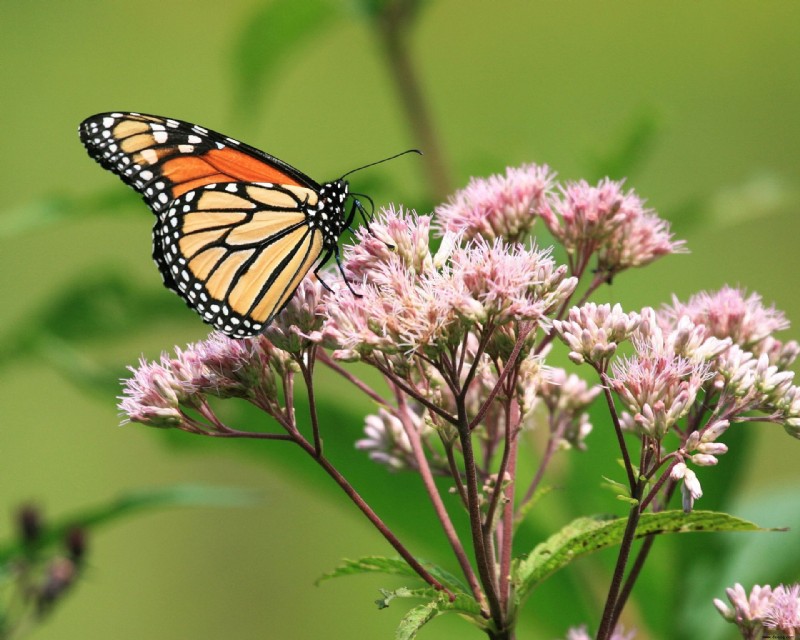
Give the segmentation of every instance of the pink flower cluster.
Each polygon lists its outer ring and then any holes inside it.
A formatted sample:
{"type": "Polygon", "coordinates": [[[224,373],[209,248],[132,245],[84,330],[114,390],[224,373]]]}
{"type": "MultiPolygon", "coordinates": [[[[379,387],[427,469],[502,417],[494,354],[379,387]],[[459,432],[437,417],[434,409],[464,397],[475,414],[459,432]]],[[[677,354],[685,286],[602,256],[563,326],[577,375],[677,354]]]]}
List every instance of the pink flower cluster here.
{"type": "Polygon", "coordinates": [[[499,327],[509,323],[527,321],[541,324],[573,291],[577,280],[567,277],[566,268],[557,266],[548,251],[507,243],[500,239],[488,241],[478,237],[464,245],[445,243],[435,255],[430,252],[429,217],[390,208],[381,212],[368,231],[360,231],[357,245],[346,252],[344,264],[345,272],[354,282],[354,292],[339,287],[338,295],[328,297],[324,307],[326,319],[322,332],[324,344],[335,349],[341,358],[367,357],[377,351],[390,354],[418,352],[433,357],[463,340],[467,333],[479,327],[499,327]]]}
{"type": "Polygon", "coordinates": [[[714,605],[724,618],[738,627],[743,638],[748,639],[767,637],[800,638],[800,584],[787,585],[779,585],[773,589],[768,585],[763,586],[755,585],[749,595],[741,584],[737,583],[733,587],[725,590],[731,607],[720,599],[714,599],[714,605]]]}
{"type": "Polygon", "coordinates": [[[645,207],[643,201],[631,190],[623,191],[623,183],[606,178],[593,187],[585,181],[558,183],[548,165],[529,165],[507,169],[505,175],[495,175],[485,179],[472,179],[467,186],[435,211],[437,229],[442,236],[448,233],[460,235],[466,240],[481,237],[488,240],[499,238],[514,242],[522,240],[533,227],[536,220],[541,218],[558,243],[567,249],[572,275],[582,275],[594,255],[597,259],[597,270],[607,280],[625,269],[644,266],[662,256],[685,251],[684,241],[674,241],[667,222],[645,207]]]}
{"type": "Polygon", "coordinates": [[[442,235],[449,233],[462,235],[466,241],[478,237],[491,241],[499,237],[513,242],[523,240],[531,230],[540,211],[544,208],[546,198],[551,191],[555,175],[547,165],[526,164],[517,168],[509,167],[504,175],[494,175],[484,179],[471,179],[467,187],[453,195],[447,203],[439,206],[435,211],[436,227],[442,235]]]}
{"type": "Polygon", "coordinates": [[[209,433],[220,426],[209,409],[205,396],[228,397],[240,397],[249,400],[272,415],[279,415],[282,409],[278,391],[278,380],[294,366],[288,353],[277,349],[265,336],[236,340],[217,332],[212,332],[206,340],[188,345],[186,349],[175,349],[175,356],[163,354],[158,362],[148,362],[142,358],[138,368],[130,368],[134,376],[125,381],[119,407],[128,421],[137,422],[155,427],[178,428],[194,432],[209,433]]]}

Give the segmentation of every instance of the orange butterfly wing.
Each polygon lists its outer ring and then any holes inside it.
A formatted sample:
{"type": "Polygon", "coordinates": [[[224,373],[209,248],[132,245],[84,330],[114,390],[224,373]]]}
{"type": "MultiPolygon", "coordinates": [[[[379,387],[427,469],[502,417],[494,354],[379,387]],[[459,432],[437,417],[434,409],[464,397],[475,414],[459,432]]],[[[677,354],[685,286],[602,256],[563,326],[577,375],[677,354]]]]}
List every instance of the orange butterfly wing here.
{"type": "Polygon", "coordinates": [[[279,312],[324,250],[329,255],[344,224],[342,210],[348,186],[342,181],[321,185],[277,158],[216,132],[178,120],[134,113],[103,113],[87,119],[80,125],[80,136],[90,155],[140,193],[158,218],[153,231],[153,257],[167,286],[177,292],[206,322],[236,338],[258,333],[279,312]]]}

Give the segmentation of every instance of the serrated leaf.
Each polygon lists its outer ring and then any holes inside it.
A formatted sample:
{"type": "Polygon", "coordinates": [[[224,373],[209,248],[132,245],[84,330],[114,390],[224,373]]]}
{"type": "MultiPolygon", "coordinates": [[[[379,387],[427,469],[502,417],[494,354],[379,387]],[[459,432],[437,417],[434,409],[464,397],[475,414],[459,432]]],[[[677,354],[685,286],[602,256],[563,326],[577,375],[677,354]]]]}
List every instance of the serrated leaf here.
{"type": "Polygon", "coordinates": [[[369,573],[379,573],[407,577],[419,577],[403,559],[378,556],[367,556],[354,560],[348,559],[344,559],[341,564],[331,571],[324,574],[317,579],[315,583],[317,585],[326,580],[345,576],[369,573]]]}
{"type": "MultiPolygon", "coordinates": [[[[406,577],[410,577],[421,580],[417,573],[400,557],[366,556],[355,560],[346,559],[335,569],[322,575],[315,583],[317,585],[326,580],[344,576],[371,573],[378,573],[406,577]]],[[[434,578],[454,592],[467,592],[465,585],[456,577],[444,569],[434,564],[422,561],[422,563],[434,578]]]]}
{"type": "MultiPolygon", "coordinates": [[[[24,550],[27,554],[61,542],[71,529],[78,528],[90,531],[98,527],[140,510],[176,506],[222,506],[229,507],[253,504],[256,500],[255,494],[251,491],[241,489],[196,485],[178,485],[170,487],[165,487],[135,491],[121,496],[105,504],[87,509],[59,519],[47,525],[35,542],[26,544],[24,550]]],[[[15,541],[0,547],[0,565],[5,565],[10,559],[23,553],[23,546],[21,542],[15,541]]]]}
{"type": "Polygon", "coordinates": [[[486,619],[482,616],[479,605],[472,597],[465,594],[458,595],[452,603],[447,597],[440,593],[436,599],[413,608],[403,617],[394,635],[397,640],[412,640],[423,626],[439,615],[449,612],[456,612],[480,628],[485,629],[487,624],[486,619]]]}
{"type": "MultiPolygon", "coordinates": [[[[518,603],[522,601],[532,589],[545,579],[577,558],[592,552],[621,543],[628,518],[616,518],[604,516],[577,518],[538,546],[524,559],[515,563],[512,573],[518,603]]],[[[636,532],[636,538],[641,538],[652,534],[719,531],[766,531],[753,523],[724,513],[705,511],[695,511],[687,514],[682,511],[672,510],[658,513],[647,513],[641,515],[636,532]]]]}
{"type": "Polygon", "coordinates": [[[388,608],[391,601],[397,598],[407,599],[412,598],[434,598],[437,592],[432,588],[411,589],[406,587],[401,587],[394,590],[381,589],[380,591],[383,597],[376,600],[375,602],[379,609],[388,608]]]}
{"type": "Polygon", "coordinates": [[[237,38],[233,57],[234,75],[237,85],[235,89],[236,105],[243,117],[253,117],[266,91],[274,82],[274,78],[283,69],[291,55],[305,45],[312,42],[322,31],[333,23],[338,13],[334,5],[325,0],[307,0],[298,3],[294,0],[276,0],[259,8],[249,19],[237,38]]]}
{"type": "Polygon", "coordinates": [[[402,619],[396,631],[395,636],[396,640],[412,640],[423,626],[443,612],[435,601],[412,608],[402,619]]]}

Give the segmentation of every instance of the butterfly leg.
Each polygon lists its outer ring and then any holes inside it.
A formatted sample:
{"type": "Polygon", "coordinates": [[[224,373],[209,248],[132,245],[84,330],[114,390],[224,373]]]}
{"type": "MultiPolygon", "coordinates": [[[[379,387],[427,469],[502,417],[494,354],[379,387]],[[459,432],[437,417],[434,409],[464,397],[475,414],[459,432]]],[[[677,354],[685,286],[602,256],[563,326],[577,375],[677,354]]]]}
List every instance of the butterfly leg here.
{"type": "Polygon", "coordinates": [[[364,207],[358,199],[354,199],[352,208],[346,222],[345,227],[354,234],[356,233],[350,226],[355,216],[356,209],[361,215],[366,225],[367,232],[375,238],[383,242],[389,250],[394,250],[395,246],[387,241],[377,237],[372,230],[370,225],[374,220],[374,201],[368,196],[364,194],[358,194],[367,199],[371,203],[372,212],[368,216],[364,207]]]}
{"type": "Polygon", "coordinates": [[[330,292],[333,292],[333,290],[322,278],[319,274],[319,272],[325,265],[330,258],[333,253],[333,250],[327,250],[317,266],[313,271],[314,275],[323,287],[325,289],[330,292]]]}

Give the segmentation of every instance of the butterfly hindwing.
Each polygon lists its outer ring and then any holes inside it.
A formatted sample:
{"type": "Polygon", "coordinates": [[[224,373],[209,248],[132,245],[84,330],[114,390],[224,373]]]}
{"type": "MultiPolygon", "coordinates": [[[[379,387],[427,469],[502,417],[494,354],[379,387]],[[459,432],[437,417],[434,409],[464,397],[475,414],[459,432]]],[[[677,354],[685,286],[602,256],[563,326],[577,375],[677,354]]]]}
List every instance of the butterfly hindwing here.
{"type": "Polygon", "coordinates": [[[300,187],[251,183],[220,183],[190,191],[180,196],[160,215],[154,230],[154,257],[165,279],[205,321],[233,337],[242,337],[259,332],[283,306],[324,249],[322,232],[309,226],[305,208],[316,203],[316,192],[300,187]]]}

